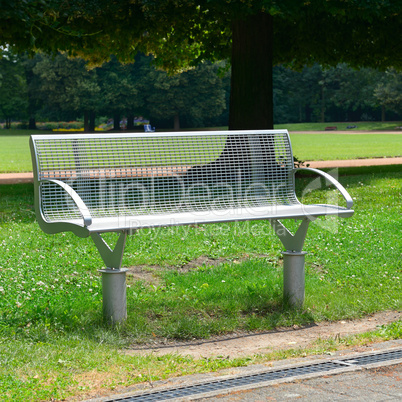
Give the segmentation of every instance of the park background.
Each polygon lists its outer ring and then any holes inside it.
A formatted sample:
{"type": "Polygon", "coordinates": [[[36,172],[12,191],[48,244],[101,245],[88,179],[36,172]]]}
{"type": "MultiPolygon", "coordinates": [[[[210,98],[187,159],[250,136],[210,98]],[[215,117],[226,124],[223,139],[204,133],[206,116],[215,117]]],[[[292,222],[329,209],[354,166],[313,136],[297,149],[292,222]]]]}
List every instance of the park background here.
{"type": "MultiPolygon", "coordinates": [[[[206,62],[174,76],[153,66],[153,56],[137,55],[134,63],[122,64],[115,57],[97,68],[80,58],[71,58],[62,53],[51,55],[39,53],[32,58],[25,54],[19,55],[8,49],[2,52],[0,63],[0,120],[2,128],[57,129],[94,131],[96,127],[104,130],[135,129],[150,121],[158,129],[180,129],[228,126],[231,73],[229,64],[225,62],[206,62]]],[[[392,121],[402,120],[402,75],[392,68],[383,71],[372,68],[353,69],[342,63],[334,67],[325,67],[317,63],[295,71],[285,65],[274,66],[273,72],[274,124],[344,122],[341,127],[352,129],[365,127],[355,122],[392,121]]],[[[396,128],[399,124],[391,124],[380,128],[396,128]]]]}
{"type": "MultiPolygon", "coordinates": [[[[202,359],[174,354],[160,356],[125,353],[143,344],[214,339],[231,334],[243,335],[280,328],[302,328],[323,321],[350,320],[388,310],[401,311],[401,165],[338,170],[339,178],[355,201],[355,215],[349,220],[322,222],[311,227],[306,245],[306,301],[302,310],[291,309],[282,300],[282,247],[264,222],[186,227],[173,230],[141,231],[129,239],[123,265],[131,268],[128,292],[129,317],[124,327],[110,328],[102,321],[99,269],[103,264],[90,239],[79,239],[69,233],[52,236],[43,235],[35,221],[32,184],[0,185],[0,393],[5,401],[79,399],[189,373],[204,372],[298,356],[325,355],[339,349],[370,344],[377,340],[402,338],[401,320],[366,334],[319,339],[303,349],[296,346],[239,358],[220,356],[202,359]]],[[[334,154],[334,143],[338,144],[338,158],[344,158],[351,147],[350,138],[362,158],[388,144],[377,156],[400,156],[400,87],[401,51],[399,2],[370,1],[320,2],[268,2],[218,1],[198,2],[198,8],[190,1],[85,1],[47,1],[35,2],[3,1],[0,17],[0,34],[2,57],[1,98],[11,112],[1,112],[6,127],[18,122],[30,130],[1,130],[1,153],[9,154],[16,149],[10,170],[21,169],[28,135],[34,131],[34,122],[45,123],[38,129],[91,129],[113,117],[119,130],[121,117],[142,116],[159,129],[177,127],[227,126],[226,112],[244,121],[231,121],[229,128],[272,128],[272,118],[262,119],[271,106],[260,108],[261,98],[246,96],[251,89],[270,97],[268,80],[273,64],[275,123],[310,122],[347,129],[354,134],[318,134],[326,146],[315,153],[322,158],[324,149],[334,154]],[[252,62],[230,84],[243,83],[245,91],[236,97],[240,108],[228,108],[228,72],[226,63],[202,62],[197,69],[193,59],[231,60],[232,69],[238,66],[242,47],[257,51],[246,55],[252,62]],[[158,52],[157,65],[174,71],[193,68],[176,77],[151,68],[147,58],[138,53],[136,64],[121,64],[114,60],[104,63],[112,53],[127,63],[139,49],[158,52]],[[126,96],[132,85],[128,69],[145,68],[140,77],[147,78],[131,98],[126,96]],[[394,120],[376,127],[393,133],[358,134],[354,132],[373,120],[394,120]],[[82,60],[55,53],[55,49],[90,58],[91,68],[86,69],[82,60]],[[273,35],[278,46],[272,53],[267,46],[263,50],[269,57],[258,57],[259,46],[270,44],[273,35]],[[206,105],[206,89],[213,82],[214,106],[206,105]],[[170,106],[177,98],[191,113],[170,106]],[[176,93],[181,79],[194,85],[176,93]],[[150,97],[164,103],[149,111],[150,97]],[[97,75],[108,76],[101,85],[97,75]],[[353,71],[343,63],[361,68],[353,71]],[[207,83],[196,74],[205,74],[207,83]]],[[[324,202],[331,188],[305,193],[303,203],[324,202]]],[[[304,149],[315,142],[295,133],[293,144],[300,138],[304,149]]],[[[304,178],[300,186],[307,185],[309,178],[304,178]]]]}

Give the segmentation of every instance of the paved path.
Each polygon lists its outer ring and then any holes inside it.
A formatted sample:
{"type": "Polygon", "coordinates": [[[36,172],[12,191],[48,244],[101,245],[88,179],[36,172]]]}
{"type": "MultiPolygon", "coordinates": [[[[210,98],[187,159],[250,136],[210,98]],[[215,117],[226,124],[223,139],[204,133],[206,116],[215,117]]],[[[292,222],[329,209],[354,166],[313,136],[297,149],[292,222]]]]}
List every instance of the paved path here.
{"type": "MultiPolygon", "coordinates": [[[[396,157],[394,158],[381,158],[367,159],[345,160],[321,161],[308,161],[304,164],[309,164],[313,168],[329,168],[352,167],[369,166],[392,165],[402,165],[402,157],[396,157]]],[[[33,181],[33,176],[32,172],[26,172],[24,173],[4,173],[0,174],[0,184],[5,184],[28,183],[33,181]]]]}
{"type": "Polygon", "coordinates": [[[118,400],[129,402],[151,400],[200,401],[233,402],[237,401],[254,402],[299,400],[320,402],[325,401],[402,401],[402,359],[397,357],[393,360],[370,359],[360,366],[356,364],[358,359],[393,353],[400,355],[402,348],[402,340],[400,339],[335,352],[332,356],[322,355],[271,362],[269,366],[261,364],[227,369],[215,372],[177,377],[150,383],[142,383],[125,389],[121,389],[124,393],[95,397],[85,400],[89,402],[110,402],[118,400]],[[237,380],[256,377],[262,373],[279,370],[288,372],[297,368],[296,375],[285,378],[269,379],[264,382],[253,381],[247,382],[237,380]],[[232,382],[233,386],[227,388],[223,385],[213,388],[204,388],[198,394],[196,388],[205,384],[222,383],[228,380],[232,382]],[[336,370],[326,369],[331,361],[338,363],[343,361],[347,365],[336,370]],[[303,368],[325,364],[323,371],[313,370],[306,374],[303,368]],[[172,394],[165,395],[173,390],[176,397],[171,400],[172,394]],[[160,394],[155,398],[150,398],[153,393],[160,394]],[[190,392],[179,392],[184,389],[190,392]]]}
{"type": "Polygon", "coordinates": [[[310,163],[310,167],[319,168],[333,168],[350,167],[373,166],[393,165],[397,165],[402,164],[402,157],[397,157],[393,158],[380,158],[366,159],[344,160],[322,161],[309,161],[304,164],[310,163]]]}
{"type": "Polygon", "coordinates": [[[213,402],[233,402],[237,401],[252,402],[275,401],[286,401],[293,400],[311,402],[334,401],[352,401],[356,402],[377,401],[402,401],[402,364],[382,367],[344,373],[335,375],[324,375],[317,378],[298,380],[288,383],[284,383],[248,390],[242,390],[236,391],[228,395],[221,395],[208,398],[202,398],[198,401],[213,402]]]}

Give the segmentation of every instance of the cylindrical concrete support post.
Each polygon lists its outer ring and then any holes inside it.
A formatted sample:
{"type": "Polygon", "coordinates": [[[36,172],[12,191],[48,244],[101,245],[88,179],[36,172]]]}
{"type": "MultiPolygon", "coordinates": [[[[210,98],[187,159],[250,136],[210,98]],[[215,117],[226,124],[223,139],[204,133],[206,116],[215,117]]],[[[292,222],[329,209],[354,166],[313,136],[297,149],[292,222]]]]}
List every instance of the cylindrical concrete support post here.
{"type": "Polygon", "coordinates": [[[125,268],[121,269],[106,269],[99,270],[102,274],[103,311],[103,313],[105,320],[112,324],[122,323],[126,320],[127,316],[126,286],[126,272],[129,270],[125,268]]]}
{"type": "Polygon", "coordinates": [[[287,251],[282,253],[284,258],[284,298],[293,306],[300,307],[304,304],[305,288],[305,271],[304,267],[305,263],[305,256],[306,252],[295,252],[287,251]]]}

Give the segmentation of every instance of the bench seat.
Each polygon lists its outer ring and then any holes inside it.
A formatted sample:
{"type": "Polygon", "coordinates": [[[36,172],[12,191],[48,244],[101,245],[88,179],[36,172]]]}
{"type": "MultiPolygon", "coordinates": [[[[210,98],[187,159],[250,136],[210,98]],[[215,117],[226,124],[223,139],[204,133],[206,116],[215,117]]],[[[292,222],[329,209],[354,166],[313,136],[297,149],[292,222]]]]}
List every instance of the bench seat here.
{"type": "MultiPolygon", "coordinates": [[[[339,207],[331,205],[308,205],[298,204],[287,206],[256,207],[251,210],[246,208],[235,208],[218,211],[207,211],[174,213],[155,215],[135,215],[115,216],[100,218],[94,218],[89,226],[84,226],[83,219],[61,220],[55,221],[57,228],[57,232],[71,230],[82,237],[86,237],[92,232],[100,232],[132,231],[143,228],[164,227],[183,225],[217,223],[236,221],[284,219],[302,219],[309,217],[311,221],[318,217],[333,215],[341,217],[349,217],[353,215],[353,211],[347,208],[339,207]],[[73,228],[69,225],[76,226],[73,228]]],[[[48,222],[47,229],[48,233],[53,233],[51,222],[48,222]]]]}

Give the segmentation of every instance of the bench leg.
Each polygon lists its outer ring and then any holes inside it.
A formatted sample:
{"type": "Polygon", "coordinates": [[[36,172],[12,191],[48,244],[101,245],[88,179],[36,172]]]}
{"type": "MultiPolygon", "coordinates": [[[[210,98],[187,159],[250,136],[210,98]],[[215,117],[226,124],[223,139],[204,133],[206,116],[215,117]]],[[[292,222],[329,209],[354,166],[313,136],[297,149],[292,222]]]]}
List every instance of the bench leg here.
{"type": "Polygon", "coordinates": [[[127,317],[126,285],[126,273],[128,269],[124,269],[115,270],[109,268],[98,271],[102,273],[102,284],[103,306],[103,315],[105,320],[111,324],[124,323],[127,317]]]}
{"type": "Polygon", "coordinates": [[[302,250],[307,232],[310,219],[303,219],[295,234],[290,233],[286,227],[279,220],[274,220],[270,221],[275,232],[286,249],[283,253],[284,263],[283,271],[284,289],[284,299],[295,307],[300,307],[304,304],[305,290],[305,254],[302,250]]]}
{"type": "Polygon", "coordinates": [[[283,290],[284,298],[291,306],[300,307],[304,304],[305,290],[305,256],[306,252],[286,251],[282,253],[284,258],[283,277],[284,288],[283,290]]]}
{"type": "Polygon", "coordinates": [[[111,324],[124,323],[127,317],[126,284],[126,273],[129,269],[121,268],[122,259],[124,250],[127,233],[122,231],[113,251],[99,233],[92,233],[91,236],[100,253],[103,260],[107,268],[99,270],[102,276],[103,310],[104,319],[111,324]]]}

